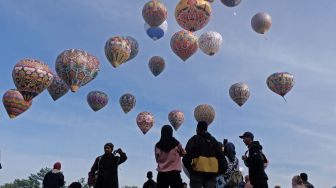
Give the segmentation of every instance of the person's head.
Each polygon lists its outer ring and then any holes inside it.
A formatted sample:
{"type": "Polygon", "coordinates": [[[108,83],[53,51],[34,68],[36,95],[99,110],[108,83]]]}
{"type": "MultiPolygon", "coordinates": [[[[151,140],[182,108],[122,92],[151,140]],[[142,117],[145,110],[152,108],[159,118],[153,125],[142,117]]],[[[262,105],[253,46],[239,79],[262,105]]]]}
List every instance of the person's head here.
{"type": "Polygon", "coordinates": [[[104,146],[104,150],[105,154],[107,154],[112,153],[114,145],[111,143],[106,143],[104,146]]]}
{"type": "Polygon", "coordinates": [[[245,182],[249,182],[250,180],[249,175],[246,175],[245,178],[245,182]]]}
{"type": "Polygon", "coordinates": [[[185,182],[182,183],[183,187],[183,188],[187,188],[187,183],[185,182]]]}
{"type": "Polygon", "coordinates": [[[297,185],[302,185],[303,183],[303,182],[300,176],[299,175],[295,175],[292,179],[292,186],[295,187],[297,185]]]}
{"type": "Polygon", "coordinates": [[[153,175],[151,171],[148,171],[147,173],[147,177],[148,179],[152,179],[153,177],[153,175]]]}
{"type": "Polygon", "coordinates": [[[236,157],[236,153],[234,144],[230,142],[228,142],[224,147],[224,152],[225,156],[227,156],[228,157],[230,161],[234,161],[236,157]]]}
{"type": "Polygon", "coordinates": [[[253,142],[254,138],[254,135],[250,132],[245,132],[243,135],[239,136],[242,140],[243,138],[243,142],[247,145],[249,145],[253,142]]]}
{"type": "Polygon", "coordinates": [[[301,179],[305,182],[308,181],[308,175],[305,173],[300,173],[300,175],[301,179]]]}
{"type": "Polygon", "coordinates": [[[78,182],[74,182],[72,183],[67,187],[70,188],[82,188],[82,185],[78,182]]]}
{"type": "Polygon", "coordinates": [[[203,133],[207,131],[208,125],[206,122],[202,121],[198,122],[196,131],[197,133],[198,134],[203,133]]]}
{"type": "Polygon", "coordinates": [[[164,125],[161,129],[161,139],[165,139],[173,137],[173,130],[171,126],[169,125],[164,125]]]}
{"type": "Polygon", "coordinates": [[[277,185],[273,188],[281,188],[281,186],[277,185]]]}
{"type": "Polygon", "coordinates": [[[60,162],[56,162],[55,164],[54,162],[53,169],[57,170],[61,170],[61,163],[60,162]]]}

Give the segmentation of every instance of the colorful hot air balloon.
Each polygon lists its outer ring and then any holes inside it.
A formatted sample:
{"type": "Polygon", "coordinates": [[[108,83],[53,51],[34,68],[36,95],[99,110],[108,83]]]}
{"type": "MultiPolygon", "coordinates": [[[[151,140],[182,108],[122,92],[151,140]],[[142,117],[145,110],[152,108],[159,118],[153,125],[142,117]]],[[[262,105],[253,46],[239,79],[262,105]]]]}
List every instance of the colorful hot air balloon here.
{"type": "Polygon", "coordinates": [[[239,106],[242,106],[248,99],[250,95],[249,89],[247,84],[243,83],[236,83],[231,86],[229,92],[230,96],[234,102],[235,101],[239,106]]]}
{"type": "Polygon", "coordinates": [[[131,48],[131,52],[129,58],[125,61],[130,61],[132,59],[136,57],[139,51],[139,45],[136,39],[130,36],[127,36],[122,38],[125,39],[129,44],[131,48]]]}
{"type": "Polygon", "coordinates": [[[226,6],[230,7],[234,7],[240,4],[241,2],[241,0],[221,0],[222,3],[226,6]]]}
{"type": "Polygon", "coordinates": [[[279,73],[275,73],[271,75],[267,78],[267,85],[269,89],[283,97],[285,100],[284,96],[291,90],[294,85],[295,81],[294,82],[294,77],[292,74],[285,72],[281,72],[279,73]]]}
{"type": "Polygon", "coordinates": [[[57,58],[56,63],[56,71],[58,75],[68,86],[72,92],[76,92],[80,87],[85,85],[95,78],[98,75],[100,64],[99,60],[94,56],[83,50],[75,49],[64,50],[57,58]]]}
{"type": "Polygon", "coordinates": [[[105,54],[108,60],[112,65],[115,69],[116,68],[123,63],[129,59],[131,52],[131,45],[127,42],[129,41],[125,40],[121,37],[112,37],[106,42],[105,47],[105,54]]]}
{"type": "Polygon", "coordinates": [[[64,95],[68,92],[69,88],[65,82],[57,75],[54,74],[54,77],[52,82],[48,88],[47,88],[50,95],[53,99],[55,101],[62,97],[64,95]]]}
{"type": "Polygon", "coordinates": [[[157,76],[164,70],[165,66],[165,61],[162,57],[158,56],[153,56],[149,61],[149,65],[148,63],[151,72],[152,72],[154,76],[157,76]]]}
{"type": "Polygon", "coordinates": [[[162,24],[167,18],[167,10],[164,4],[161,2],[157,0],[151,0],[145,4],[142,11],[142,15],[144,19],[150,26],[155,27],[156,27],[162,24]]]}
{"type": "Polygon", "coordinates": [[[12,89],[10,90],[8,90],[3,96],[3,104],[10,118],[12,119],[16,117],[24,112],[28,109],[29,109],[32,104],[32,100],[28,101],[25,100],[22,95],[18,90],[12,89]]]}
{"type": "Polygon", "coordinates": [[[101,109],[107,105],[108,101],[108,95],[105,93],[101,91],[91,91],[87,96],[87,101],[89,105],[92,109],[92,110],[97,111],[101,109]]]}
{"type": "Polygon", "coordinates": [[[168,116],[168,119],[172,126],[174,127],[175,131],[177,131],[179,127],[183,124],[184,120],[184,113],[178,110],[174,110],[170,112],[168,116]]]}
{"type": "Polygon", "coordinates": [[[129,93],[125,93],[127,94],[122,95],[119,100],[120,105],[122,109],[125,112],[123,113],[127,113],[132,110],[135,106],[136,102],[136,97],[129,93]]]}
{"type": "Polygon", "coordinates": [[[180,0],[175,9],[175,17],[177,22],[182,28],[193,32],[201,29],[209,22],[211,14],[211,7],[209,2],[202,0],[180,0]]]}
{"type": "Polygon", "coordinates": [[[182,30],[182,31],[175,33],[172,37],[170,43],[171,48],[175,54],[179,56],[183,61],[185,61],[190,57],[197,51],[198,47],[198,38],[191,32],[182,30]]]}
{"type": "Polygon", "coordinates": [[[218,52],[222,43],[222,37],[219,33],[212,31],[210,31],[205,33],[200,36],[198,41],[199,47],[204,53],[211,56],[218,52]]]}
{"type": "Polygon", "coordinates": [[[47,88],[51,83],[53,79],[53,75],[52,72],[48,66],[41,61],[33,59],[23,59],[16,64],[12,72],[12,76],[14,81],[14,83],[17,88],[23,96],[26,101],[30,101],[31,100],[47,88]]]}
{"type": "Polygon", "coordinates": [[[254,31],[260,34],[265,34],[270,28],[272,24],[272,20],[270,15],[268,13],[262,12],[260,13],[258,13],[252,17],[251,21],[251,25],[254,31]]]}
{"type": "Polygon", "coordinates": [[[148,36],[155,41],[163,37],[167,31],[168,27],[168,25],[167,21],[164,21],[160,26],[156,27],[153,27],[149,26],[146,22],[144,25],[145,30],[148,36]]]}
{"type": "Polygon", "coordinates": [[[151,129],[154,124],[154,119],[153,115],[149,112],[142,112],[140,113],[139,113],[136,119],[136,122],[138,126],[143,133],[144,134],[145,134],[151,129]]]}
{"type": "Polygon", "coordinates": [[[203,121],[207,123],[209,126],[212,123],[215,117],[215,112],[214,108],[210,105],[205,104],[201,104],[196,107],[194,111],[194,116],[197,122],[203,121]]]}

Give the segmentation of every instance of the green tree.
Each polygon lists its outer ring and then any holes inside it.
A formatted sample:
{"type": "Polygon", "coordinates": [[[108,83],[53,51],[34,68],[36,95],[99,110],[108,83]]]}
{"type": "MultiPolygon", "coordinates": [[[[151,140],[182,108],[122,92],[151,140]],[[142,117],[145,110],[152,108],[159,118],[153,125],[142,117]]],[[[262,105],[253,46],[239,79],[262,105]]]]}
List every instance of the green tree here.
{"type": "Polygon", "coordinates": [[[6,183],[6,184],[1,186],[1,188],[30,188],[30,184],[29,180],[21,179],[15,179],[13,183],[6,183]]]}
{"type": "Polygon", "coordinates": [[[82,186],[82,188],[89,188],[89,187],[86,181],[85,182],[85,178],[81,178],[82,179],[78,180],[79,184],[80,182],[82,186]]]}
{"type": "MultiPolygon", "coordinates": [[[[27,178],[29,179],[15,179],[13,183],[7,183],[4,185],[0,186],[0,188],[38,188],[42,187],[42,183],[45,176],[51,169],[46,167],[44,168],[43,168],[38,172],[36,174],[32,174],[27,178]]],[[[65,188],[65,186],[62,187],[65,188]]]]}

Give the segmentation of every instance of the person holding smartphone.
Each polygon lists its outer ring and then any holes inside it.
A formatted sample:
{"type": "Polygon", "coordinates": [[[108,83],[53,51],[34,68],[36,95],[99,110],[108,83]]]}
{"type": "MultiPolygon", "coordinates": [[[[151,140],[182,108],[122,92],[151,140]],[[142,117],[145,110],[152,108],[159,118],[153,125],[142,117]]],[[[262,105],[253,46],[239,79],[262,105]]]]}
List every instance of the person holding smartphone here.
{"type": "Polygon", "coordinates": [[[112,143],[106,143],[104,146],[104,154],[96,158],[94,163],[89,173],[88,184],[90,186],[94,186],[94,188],[117,188],[119,187],[118,180],[118,166],[127,160],[127,157],[125,152],[120,148],[113,152],[112,153],[114,146],[112,143]]]}

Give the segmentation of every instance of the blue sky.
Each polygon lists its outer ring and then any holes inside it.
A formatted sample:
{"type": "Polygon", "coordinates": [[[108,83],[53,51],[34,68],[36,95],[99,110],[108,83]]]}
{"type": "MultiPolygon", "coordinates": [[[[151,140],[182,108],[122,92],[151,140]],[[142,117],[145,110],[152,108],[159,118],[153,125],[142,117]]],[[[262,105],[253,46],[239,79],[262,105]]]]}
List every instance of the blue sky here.
{"type": "Polygon", "coordinates": [[[79,48],[97,56],[101,63],[101,70],[96,79],[74,93],[70,92],[55,103],[46,91],[35,98],[31,109],[13,120],[9,119],[3,106],[0,107],[0,148],[2,152],[1,161],[4,167],[0,172],[0,185],[18,178],[24,178],[44,167],[51,167],[55,161],[61,161],[66,179],[69,183],[82,177],[86,177],[95,157],[102,154],[104,142],[113,142],[115,146],[123,148],[130,158],[119,169],[120,185],[142,185],[148,170],[155,171],[154,146],[159,139],[161,126],[168,123],[168,113],[174,109],[179,109],[185,113],[185,122],[174,135],[185,146],[187,141],[195,132],[196,121],[193,116],[193,109],[199,104],[210,104],[216,109],[216,118],[208,130],[218,139],[227,138],[235,144],[239,158],[247,149],[238,136],[248,130],[254,132],[256,140],[260,140],[270,161],[270,165],[267,170],[270,187],[279,184],[286,188],[290,186],[292,176],[304,172],[308,172],[310,181],[317,187],[331,187],[336,184],[335,179],[336,167],[333,162],[336,155],[336,103],[333,95],[336,91],[335,72],[336,25],[335,18],[336,1],[327,0],[317,3],[313,1],[291,1],[245,0],[236,8],[225,7],[219,0],[212,4],[213,12],[210,23],[203,29],[195,33],[199,36],[206,31],[212,30],[221,33],[223,37],[223,44],[219,53],[212,57],[206,56],[200,50],[184,63],[170,50],[170,37],[181,29],[177,24],[173,15],[177,1],[164,1],[168,9],[168,33],[161,39],[154,43],[144,32],[141,11],[145,1],[87,0],[32,1],[4,0],[0,3],[0,49],[1,53],[0,72],[0,93],[15,87],[11,75],[13,66],[22,58],[34,58],[42,60],[54,69],[56,57],[65,49],[79,48]],[[108,63],[103,50],[106,39],[119,35],[130,35],[138,40],[141,50],[135,59],[115,69],[108,63]],[[279,96],[270,91],[266,85],[266,79],[271,73],[285,71],[295,75],[295,86],[287,96],[287,103],[279,96]],[[272,29],[267,33],[267,39],[253,32],[250,26],[250,19],[255,13],[265,11],[271,14],[273,21],[272,29]],[[250,86],[251,97],[241,109],[229,98],[229,87],[236,82],[245,82],[250,86]],[[86,103],[86,94],[93,90],[101,90],[107,93],[110,99],[109,104],[100,111],[94,113],[86,103]],[[146,135],[142,135],[135,122],[136,115],[142,111],[151,111],[155,117],[155,125],[146,135]],[[166,70],[156,78],[149,72],[148,61],[155,54],[164,57],[166,61],[166,70]],[[128,92],[133,93],[137,99],[136,108],[125,116],[118,103],[120,95],[128,92]]]}

